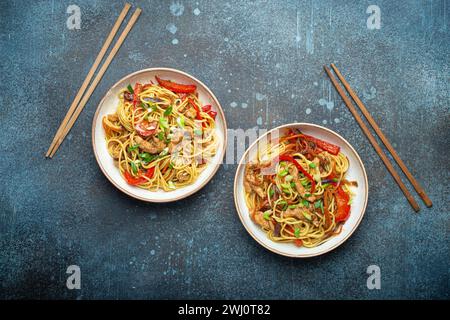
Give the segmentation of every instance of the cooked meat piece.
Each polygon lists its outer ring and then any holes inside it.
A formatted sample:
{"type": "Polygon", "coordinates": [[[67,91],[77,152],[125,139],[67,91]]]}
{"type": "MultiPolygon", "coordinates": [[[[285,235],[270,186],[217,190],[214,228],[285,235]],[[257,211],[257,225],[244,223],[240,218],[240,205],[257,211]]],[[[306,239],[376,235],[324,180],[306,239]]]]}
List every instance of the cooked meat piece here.
{"type": "Polygon", "coordinates": [[[263,212],[259,211],[257,211],[254,215],[254,220],[257,224],[266,229],[270,229],[269,221],[265,219],[264,220],[263,212]]]}
{"type": "Polygon", "coordinates": [[[293,209],[288,209],[285,211],[284,211],[283,215],[285,218],[292,217],[299,219],[297,220],[302,220],[306,221],[307,220],[303,214],[302,211],[306,210],[305,209],[299,208],[295,208],[293,209]]]}
{"type": "Polygon", "coordinates": [[[151,154],[156,154],[161,152],[166,146],[166,144],[156,136],[152,136],[149,141],[145,140],[139,136],[135,136],[134,138],[134,142],[138,144],[140,149],[151,154]]]}

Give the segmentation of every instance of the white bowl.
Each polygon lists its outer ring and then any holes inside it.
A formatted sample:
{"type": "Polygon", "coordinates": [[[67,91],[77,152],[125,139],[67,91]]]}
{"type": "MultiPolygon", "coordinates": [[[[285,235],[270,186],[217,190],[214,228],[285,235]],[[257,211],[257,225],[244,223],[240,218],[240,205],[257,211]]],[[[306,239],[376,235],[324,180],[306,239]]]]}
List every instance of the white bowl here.
{"type": "Polygon", "coordinates": [[[196,192],[206,185],[216,172],[222,162],[224,156],[226,144],[226,122],[223,111],[218,100],[208,87],[196,78],[188,74],[178,70],[167,68],[151,68],[135,72],[126,76],[113,85],[108,91],[101,101],[93,118],[92,131],[92,141],[94,153],[97,161],[102,171],[112,184],[125,193],[135,198],[149,202],[169,202],[178,200],[186,197],[196,192]],[[168,192],[162,190],[152,191],[129,185],[120,174],[119,169],[115,166],[112,158],[108,152],[105,140],[105,134],[102,124],[102,119],[104,115],[115,112],[119,102],[118,95],[121,89],[125,88],[130,83],[133,87],[136,82],[147,83],[151,80],[156,83],[155,74],[164,79],[172,80],[176,82],[190,84],[196,84],[200,101],[204,104],[208,104],[212,105],[213,110],[217,111],[216,122],[216,127],[219,143],[216,154],[205,170],[199,176],[193,184],[168,192]]]}
{"type": "Polygon", "coordinates": [[[278,127],[268,132],[256,140],[245,152],[240,162],[235,176],[234,187],[234,198],[239,217],[242,223],[250,235],[260,244],[269,250],[278,254],[291,257],[302,258],[320,255],[330,251],[342,244],[357,228],[365,212],[368,199],[368,184],[366,172],[363,164],[359,156],[352,146],[342,137],[333,131],[317,125],[305,123],[293,123],[278,127]],[[358,186],[353,188],[355,195],[351,207],[350,216],[343,226],[342,232],[316,247],[310,248],[302,247],[298,247],[291,243],[281,243],[270,240],[262,229],[252,221],[249,214],[249,210],[246,205],[245,200],[245,193],[243,184],[245,164],[254,159],[250,154],[256,154],[258,143],[270,143],[272,137],[276,131],[281,136],[288,128],[299,129],[304,133],[324,140],[337,145],[341,147],[341,152],[348,157],[350,164],[347,174],[347,180],[357,181],[358,186]]]}

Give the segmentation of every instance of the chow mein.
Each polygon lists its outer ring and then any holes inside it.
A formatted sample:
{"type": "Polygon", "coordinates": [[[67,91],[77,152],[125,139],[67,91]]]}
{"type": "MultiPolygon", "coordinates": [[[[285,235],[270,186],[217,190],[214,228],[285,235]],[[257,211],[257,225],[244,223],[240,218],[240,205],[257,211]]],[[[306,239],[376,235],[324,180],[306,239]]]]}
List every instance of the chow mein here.
{"type": "Polygon", "coordinates": [[[350,187],[358,185],[346,179],[349,163],[348,158],[340,152],[340,147],[327,142],[305,134],[297,130],[289,130],[286,134],[266,146],[259,152],[257,161],[247,163],[245,169],[244,183],[246,203],[249,209],[252,220],[265,231],[269,239],[276,242],[282,242],[293,243],[298,246],[313,247],[320,245],[331,237],[341,232],[342,226],[350,214],[352,194],[350,187]]]}
{"type": "Polygon", "coordinates": [[[156,76],[157,83],[152,82],[145,84],[137,83],[133,86],[129,85],[119,93],[119,104],[115,113],[104,116],[102,122],[106,137],[106,142],[109,153],[114,160],[122,176],[128,184],[153,191],[159,190],[170,191],[192,184],[206,167],[208,163],[216,153],[218,142],[218,138],[215,129],[215,120],[217,112],[212,109],[211,105],[202,105],[199,100],[196,85],[179,84],[156,76]]]}

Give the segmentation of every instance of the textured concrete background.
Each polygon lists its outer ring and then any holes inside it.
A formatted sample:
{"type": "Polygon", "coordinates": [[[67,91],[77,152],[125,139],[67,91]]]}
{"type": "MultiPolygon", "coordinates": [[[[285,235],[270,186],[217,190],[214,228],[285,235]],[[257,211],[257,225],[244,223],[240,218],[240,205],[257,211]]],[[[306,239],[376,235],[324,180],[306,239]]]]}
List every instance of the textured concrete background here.
{"type": "Polygon", "coordinates": [[[2,1],[0,5],[0,171],[0,264],[1,298],[56,298],[79,299],[102,298],[364,298],[450,298],[449,201],[449,118],[450,5],[448,1],[220,1],[130,1],[143,8],[143,13],[96,90],[67,139],[53,160],[45,160],[43,156],[59,124],[123,5],[123,1],[2,1]],[[98,168],[91,149],[91,123],[97,104],[110,86],[124,75],[140,69],[158,66],[180,68],[208,84],[221,102],[230,128],[271,128],[291,121],[302,121],[324,125],[346,137],[360,154],[368,172],[370,195],[366,215],[357,231],[343,246],[325,256],[304,260],[296,260],[278,256],[262,248],[248,235],[238,219],[233,200],[232,186],[236,165],[222,166],[213,180],[200,192],[175,204],[146,204],[122,194],[111,185],[98,168]],[[361,97],[413,173],[429,193],[435,206],[415,214],[322,71],[322,64],[335,62],[361,97]],[[73,263],[81,267],[82,290],[68,290],[65,285],[67,267],[73,263]],[[382,290],[368,290],[366,268],[373,263],[381,267],[382,290]],[[67,8],[72,3],[81,8],[81,30],[69,30],[66,26],[67,8]],[[368,30],[366,9],[372,3],[381,8],[381,30],[368,30]]]}

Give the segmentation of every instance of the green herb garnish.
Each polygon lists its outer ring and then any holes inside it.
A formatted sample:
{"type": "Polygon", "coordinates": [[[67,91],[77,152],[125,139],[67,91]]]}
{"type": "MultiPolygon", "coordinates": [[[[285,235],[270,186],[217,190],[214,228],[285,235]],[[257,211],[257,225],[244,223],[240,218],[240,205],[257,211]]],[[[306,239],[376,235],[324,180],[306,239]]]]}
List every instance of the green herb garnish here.
{"type": "Polygon", "coordinates": [[[286,169],[283,170],[278,173],[278,175],[281,177],[286,176],[288,174],[288,170],[286,169]]]}
{"type": "Polygon", "coordinates": [[[294,235],[297,239],[298,238],[300,237],[300,229],[299,228],[295,228],[294,235]]]}
{"type": "Polygon", "coordinates": [[[322,206],[322,202],[323,201],[319,200],[315,202],[314,205],[314,206],[316,209],[321,207],[322,206]]]}
{"type": "Polygon", "coordinates": [[[271,189],[270,187],[269,192],[269,197],[272,197],[274,194],[275,192],[272,187],[271,189]]]}
{"type": "Polygon", "coordinates": [[[305,211],[302,211],[303,216],[308,220],[311,221],[312,219],[311,215],[305,211]]]}
{"type": "Polygon", "coordinates": [[[270,220],[271,218],[271,210],[267,210],[269,211],[264,212],[263,216],[265,220],[270,220]]]}
{"type": "Polygon", "coordinates": [[[134,94],[134,91],[131,85],[129,83],[127,87],[127,88],[130,93],[133,94],[134,94]]]}
{"type": "Polygon", "coordinates": [[[139,148],[139,144],[136,144],[132,146],[128,146],[128,151],[131,152],[138,149],[139,148]]]}
{"type": "Polygon", "coordinates": [[[309,163],[309,167],[312,168],[316,168],[316,164],[314,162],[310,162],[312,163],[309,163]]]}
{"type": "Polygon", "coordinates": [[[169,106],[164,112],[164,116],[169,116],[172,112],[173,107],[171,106],[169,106]]]}
{"type": "Polygon", "coordinates": [[[169,127],[168,121],[167,118],[161,117],[159,119],[159,124],[162,129],[168,129],[169,127]]]}
{"type": "Polygon", "coordinates": [[[158,133],[158,139],[161,140],[161,141],[165,139],[164,131],[163,133],[162,131],[158,133]]]}
{"type": "Polygon", "coordinates": [[[135,162],[130,162],[131,167],[134,174],[137,174],[138,170],[137,165],[136,166],[135,162]]]}
{"type": "Polygon", "coordinates": [[[297,207],[297,205],[289,205],[288,208],[291,209],[296,209],[297,207]]]}
{"type": "Polygon", "coordinates": [[[150,163],[152,161],[156,158],[158,157],[155,155],[150,154],[146,152],[139,154],[139,158],[146,164],[150,163]]]}
{"type": "Polygon", "coordinates": [[[185,127],[185,119],[183,115],[179,115],[181,116],[177,117],[176,121],[179,126],[184,129],[185,127]]]}

